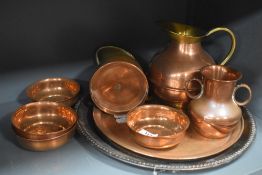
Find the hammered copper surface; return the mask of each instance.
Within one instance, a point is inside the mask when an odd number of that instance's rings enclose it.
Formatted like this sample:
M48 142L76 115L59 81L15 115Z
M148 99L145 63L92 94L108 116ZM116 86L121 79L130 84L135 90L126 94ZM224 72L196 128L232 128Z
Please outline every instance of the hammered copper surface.
M141 68L137 64L134 57L130 54L129 54L123 49L111 46L107 46L100 48L97 52L97 62L101 64L90 80L90 91L91 97L93 101L99 108L105 112L112 114L117 114L126 112L134 108L144 102L147 96L148 92L148 84L147 79Z
M185 93L185 82L190 79L199 77L199 70L203 67L207 65L211 65L215 63L213 59L202 47L200 42L203 37L207 37L212 33L219 31L224 31L228 33L231 37L232 41L232 46L228 54L224 60L221 64L225 64L233 54L235 47L235 38L233 33L229 29L225 28L216 28L212 30L205 34L201 32L197 29L191 26L175 23L164 23L164 27L168 30L172 40L169 45L165 50L154 57L152 61L151 68L150 81L153 83L156 94L163 99L171 103L179 103L183 104L188 103L190 99L189 99ZM192 91L200 90L198 86L193 84L188 88ZM177 106L181 106L180 104Z
M154 105L146 105L140 106L131 111L127 115L127 125L130 129L132 134L135 141L142 146L149 148L158 149L164 149L172 147L180 143L182 139L183 139L188 128L190 123L189 119L183 112L168 106L160 105Z
M194 96L188 95L195 99L191 101L188 108L190 116L192 120L192 124L199 133L206 137L211 138L221 138L225 137L230 134L242 118L242 113L241 108L237 105L245 105L250 101L251 97L251 90L248 85L242 84L237 86L237 81L243 77L241 73L232 69L228 67L216 65L208 66L201 69L201 73L203 77L203 82L202 89L200 95ZM247 100L239 103L235 98L234 92L240 87L248 89L249 95ZM202 84L201 80L193 79L200 83Z
M170 149L162 150L156 150L143 147L135 143L132 138L130 131L126 124L117 124L112 116L103 112L97 108L93 108L93 115L94 121L98 129L110 140L124 148L140 154L146 156L163 159L174 160L192 160L207 157L221 152L233 145L240 137L242 133L244 128L244 124L243 119L238 124L231 134L226 137L222 139L209 139L204 137L200 135L196 132L190 127L181 143L175 147Z
M74 128L78 117L74 110L69 107L53 102L33 102L35 103L30 103L19 108L14 114L11 119L12 127L17 135L29 139L35 139L40 140L51 139L72 131Z
M57 102L68 106L72 106L77 101L80 88L79 84L76 81L64 78L50 78L42 80L36 82L27 88L27 95L31 100L36 101L48 101Z

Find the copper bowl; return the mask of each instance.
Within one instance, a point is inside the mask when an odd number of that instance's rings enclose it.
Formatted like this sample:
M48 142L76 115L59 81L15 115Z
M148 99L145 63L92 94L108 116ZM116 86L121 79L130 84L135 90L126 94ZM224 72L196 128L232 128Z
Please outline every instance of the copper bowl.
M16 111L12 117L11 121L14 132L20 137L24 139L41 141L42 140L52 140L56 138L60 138L65 134L70 136L74 131L76 123L78 117L74 110L67 106L58 103L52 102L33 102L35 103L30 103L21 107ZM67 137L69 136L65 136L63 138Z
M33 101L50 101L60 103L65 105L70 106L74 105L77 101L80 90L80 85L75 81L70 79L62 78L46 78L48 79L41 80L36 82L28 87L26 91L28 97Z
M70 130L56 137L49 139L30 139L22 137L18 135L16 135L18 142L23 148L34 151L45 151L58 148L59 147L60 147L69 141L70 139L74 134L76 125L74 125Z
M130 129L135 141L140 145L148 148L159 149L163 149L172 147L180 143L184 136L189 126L190 122L188 117L183 112L171 107L166 106L162 105L144 105L136 108L128 113L127 124Z

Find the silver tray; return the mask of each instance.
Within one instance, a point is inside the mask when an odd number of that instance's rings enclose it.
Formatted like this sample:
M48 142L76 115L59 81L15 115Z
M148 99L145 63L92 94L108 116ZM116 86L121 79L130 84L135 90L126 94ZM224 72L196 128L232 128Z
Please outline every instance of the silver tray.
M92 113L93 105L89 97L84 97L79 100L75 106L75 108L79 117L77 125L77 129L79 133L85 137L94 147L106 155L110 157L131 165L144 168L152 169L155 171L189 171L213 168L228 164L238 158L246 151L253 141L255 137L256 129L255 123L254 119L252 115L246 108L242 108L244 120L245 127L243 133L238 141L232 146L221 153L216 155L204 158L192 160L177 161L173 160L166 160L148 157L137 154L124 148L117 145L106 138L99 131L96 127L93 120Z

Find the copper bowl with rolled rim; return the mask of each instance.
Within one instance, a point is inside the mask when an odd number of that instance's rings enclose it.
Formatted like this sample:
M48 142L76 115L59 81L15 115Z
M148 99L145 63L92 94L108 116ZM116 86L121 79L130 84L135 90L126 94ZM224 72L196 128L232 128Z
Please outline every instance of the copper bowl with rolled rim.
M48 79L41 80L34 83L27 88L26 92L28 97L33 101L50 101L60 103L65 105L70 106L74 105L77 101L80 90L80 85L75 81L70 79L64 78L46 78Z
M11 121L12 127L15 133L24 140L24 139L38 141L41 143L45 143L41 140L54 140L51 142L55 142L56 138L62 139L60 137L66 138L74 133L75 128L77 120L77 115L74 110L67 106L58 103L52 102L46 102L38 102L30 103L20 107L13 115ZM63 136L67 134L69 136ZM62 141L57 141L60 143ZM52 145L49 146L53 147Z
M90 91L91 97L96 106L106 113L113 114L118 114L125 113L133 109L144 102L147 96L148 92L148 84L147 79L142 69L136 61L133 55L123 49L113 46L105 46L98 49L96 53L96 57L97 63L99 67L96 71L92 77L90 81Z
M134 139L139 145L149 148L156 149L164 149L172 147L180 143L184 137L187 129L188 129L190 122L188 117L181 111L171 107L162 105L153 105L143 105L138 107L131 111L127 115L127 124L130 129Z

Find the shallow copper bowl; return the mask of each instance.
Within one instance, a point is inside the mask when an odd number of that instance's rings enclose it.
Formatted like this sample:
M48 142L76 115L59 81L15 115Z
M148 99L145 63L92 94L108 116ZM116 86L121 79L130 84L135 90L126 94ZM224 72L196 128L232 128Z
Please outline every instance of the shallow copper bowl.
M33 101L50 101L60 103L69 106L71 106L75 104L77 100L80 90L80 85L75 81L70 79L62 78L50 78L42 80L36 82L28 87L26 91L28 97Z
M41 140L52 139L59 137L65 133L74 132L75 125L78 117L74 110L67 106L58 103L52 102L34 102L20 107L14 114L11 119L12 127L16 134L21 137L27 139Z
M183 112L171 107L166 106L162 105L145 105L138 107L128 113L127 124L130 129L134 139L139 145L149 148L158 149L163 149L172 147L180 143L184 136L189 126L190 122L188 117Z
M58 148L59 147L60 147L69 141L70 139L74 134L76 125L75 125L71 128L72 129L68 131L59 136L49 139L30 139L22 137L18 135L16 135L18 142L23 148L34 151L45 151Z

